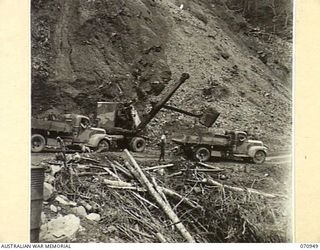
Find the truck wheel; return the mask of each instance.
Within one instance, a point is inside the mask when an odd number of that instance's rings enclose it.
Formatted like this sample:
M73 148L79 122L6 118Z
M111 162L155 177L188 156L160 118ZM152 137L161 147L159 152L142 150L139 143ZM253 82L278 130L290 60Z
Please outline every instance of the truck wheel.
M132 138L132 139L130 143L130 149L134 152L143 152L145 150L146 144L145 139L144 139L140 137L136 137Z
M33 136L32 134L31 141L31 151L34 152L40 152L45 148L46 144L46 142L45 137L39 134L34 134Z
M200 147L196 149L195 154L195 159L203 161L208 161L210 158L211 157L211 153L209 149L205 147Z
M260 150L258 150L255 154L253 158L252 159L254 163L259 164L265 163L264 162L266 158L266 153L264 151Z
M110 145L108 141L104 139L102 139L99 143L97 147L97 150L95 151L100 152L104 152L109 151L110 147Z

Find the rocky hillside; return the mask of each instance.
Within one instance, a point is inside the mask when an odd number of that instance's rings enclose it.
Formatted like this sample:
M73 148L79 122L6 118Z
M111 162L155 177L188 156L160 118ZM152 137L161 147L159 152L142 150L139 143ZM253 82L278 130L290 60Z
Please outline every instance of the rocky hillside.
M213 0L185 0L181 1L169 0L136 0L132 1L116 0L32 0L32 112L34 116L40 116L49 112L79 112L89 115L94 113L97 101L114 100L112 101L136 100L139 107L144 109L150 99L160 95L185 71L192 75L171 100L172 105L192 111L197 111L207 107L213 107L222 113L213 129L243 129L256 134L268 143L277 146L288 144L291 132L291 39L286 30L277 28L277 33L268 28L271 22L260 18L254 22L247 16L239 12L233 1ZM155 134L164 127L174 132L177 123L189 129L195 126L193 119L174 113L161 112L149 126L149 130ZM291 27L290 18L286 25Z

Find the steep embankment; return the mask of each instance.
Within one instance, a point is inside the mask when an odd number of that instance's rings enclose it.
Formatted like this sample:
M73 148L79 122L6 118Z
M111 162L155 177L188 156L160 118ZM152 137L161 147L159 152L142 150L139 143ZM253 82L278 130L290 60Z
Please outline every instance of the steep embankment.
M210 106L215 108L222 113L214 128L233 129L244 129L256 134L262 139L274 145L286 144L290 134L291 114L291 102L290 83L291 79L290 56L291 46L289 42L274 36L267 40L241 17L228 9L219 1L199 1L149 0L121 1L83 0L56 1L32 0L32 56L32 109L34 115L41 115L49 110L75 112L81 112L88 115L94 113L96 101L107 100L124 100L139 99L139 106L144 108L149 99L157 95L183 72L188 72L191 76L170 102L176 106L192 111L197 111ZM151 134L165 127L175 132L177 123L190 129L194 126L193 119L175 113L161 112L149 126Z
M157 81L161 83L166 83L170 80L171 74L166 62L166 57L162 48L166 43L166 25L163 17L155 11L151 12L150 6L146 6L143 2L127 3L123 1L74 1L55 1L48 6L43 3L38 10L34 10L33 27L33 35L39 28L39 20L43 19L47 21L42 27L47 32L48 48L45 52L39 51L43 45L35 39L34 57L33 70L34 68L33 87L34 102L33 107L34 113L38 113L40 108L48 109L52 103L56 109L63 110L65 104L68 111L80 111L88 113L94 109L96 101L103 99L114 100L134 97L133 87L137 86L151 93L156 93L161 86L151 86L150 83ZM39 79L37 63L41 65L42 61L46 78ZM54 94L48 93L48 87L54 89Z

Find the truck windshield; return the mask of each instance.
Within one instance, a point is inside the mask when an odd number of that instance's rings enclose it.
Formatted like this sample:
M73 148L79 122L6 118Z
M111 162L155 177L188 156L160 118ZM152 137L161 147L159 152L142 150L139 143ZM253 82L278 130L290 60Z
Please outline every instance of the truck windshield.
M80 126L85 129L86 127L87 129L90 125L90 121L88 119L84 118L82 118L80 122Z

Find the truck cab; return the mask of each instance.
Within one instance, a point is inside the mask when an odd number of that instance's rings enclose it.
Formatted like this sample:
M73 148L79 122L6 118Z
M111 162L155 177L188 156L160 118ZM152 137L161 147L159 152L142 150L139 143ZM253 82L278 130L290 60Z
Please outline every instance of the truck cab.
M92 127L91 121L88 117L81 115L66 114L65 116L65 120L66 122L70 122L72 124L73 136L73 141L77 143L77 142L81 142L81 143L85 142L89 142L91 136L98 134L102 134L105 135L106 131L104 129Z
M265 160L267 153L267 148L263 143L262 141L249 139L247 133L243 131L226 131L226 133L225 133L229 138L229 150L226 152L231 156L240 157L246 160L250 160L254 162L255 163L263 163Z
M32 152L40 152L47 146L57 146L56 138L58 137L62 138L66 145L66 146L79 145L85 145L91 148L97 148L102 147L108 149L111 143L112 139L107 135L105 130L100 128L95 128L91 126L90 119L86 116L74 114L64 114L60 120L44 120L40 119L32 118L31 131L32 134L31 139L31 148Z

